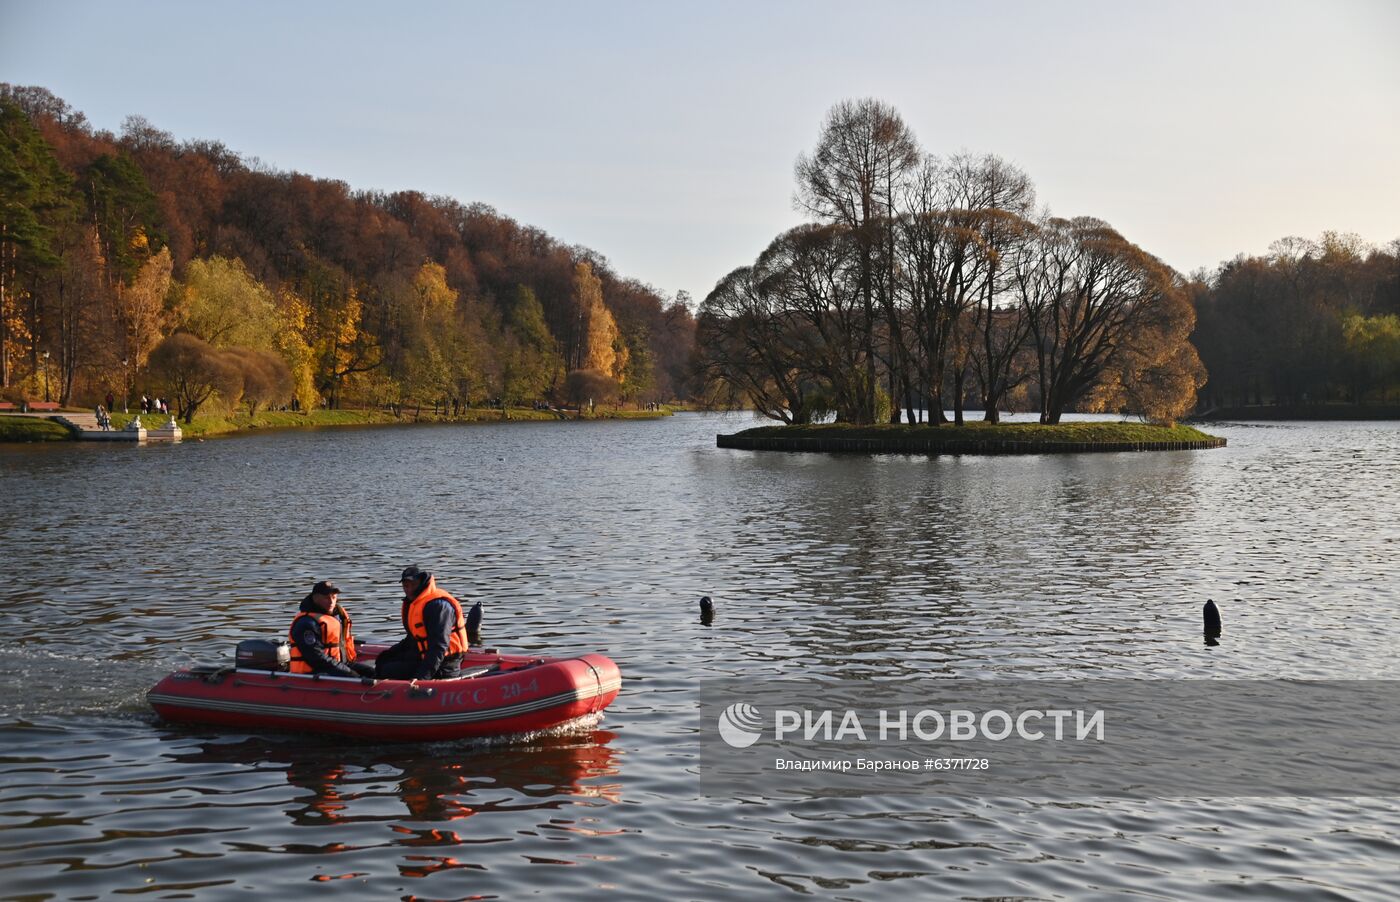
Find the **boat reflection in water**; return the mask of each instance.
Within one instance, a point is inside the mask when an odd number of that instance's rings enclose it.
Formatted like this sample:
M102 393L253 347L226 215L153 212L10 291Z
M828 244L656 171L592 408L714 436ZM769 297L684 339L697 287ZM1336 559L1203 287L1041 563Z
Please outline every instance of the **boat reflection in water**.
M310 828L309 840L327 839L317 828L347 831L343 842L280 843L275 850L330 854L386 845L383 828L393 834L388 845L418 848L467 846L501 841L501 824L492 825L489 817L479 829L462 823L473 816L500 813L517 829L520 816L536 810L557 810L582 799L613 803L621 801L620 785L607 779L620 773L616 753L610 746L617 734L606 730L594 730L537 738L522 743L473 746L463 743L374 746L338 746L322 738L304 744L282 739L250 737L232 741L207 740L190 747L194 754L179 754L181 764L200 766L232 765L266 774L284 769L286 783L294 788L283 809L294 828ZM425 876L440 869L480 867L449 856L405 855L398 868L403 876Z

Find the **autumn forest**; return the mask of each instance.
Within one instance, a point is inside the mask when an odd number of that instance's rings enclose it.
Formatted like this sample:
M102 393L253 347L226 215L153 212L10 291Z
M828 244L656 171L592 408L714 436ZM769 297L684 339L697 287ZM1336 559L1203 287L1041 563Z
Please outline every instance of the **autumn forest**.
M699 306L615 272L600 253L555 239L486 206L418 193L355 190L343 182L276 170L212 140L180 141L137 115L116 134L101 130L45 88L0 84L0 400L48 397L68 406L153 392L168 397L187 421L202 410L379 406L447 402L512 406L695 401L717 407L747 407L784 421L913 422L971 410L994 422L1003 410L1034 410L1049 424L1068 411L1111 411L1168 422L1202 407L1305 403L1393 404L1400 396L1400 240L1378 249L1344 233L1279 240L1265 256L1239 258L1185 277L1097 218L1056 218L1038 207L1031 177L997 156L928 154L893 108L876 100L844 101L829 112L814 149L796 161L796 201L810 221L778 236L754 260L723 277Z
M187 420L204 404L328 407L447 401L527 405L538 400L640 403L688 396L694 322L684 296L666 299L651 287L620 276L590 249L567 245L484 206L410 192L386 194L353 190L341 182L272 170L213 141L179 142L139 117L129 117L118 135L92 129L83 115L43 88L0 86L0 175L5 199L0 239L0 388L8 398L51 396L66 404L147 391L169 395Z

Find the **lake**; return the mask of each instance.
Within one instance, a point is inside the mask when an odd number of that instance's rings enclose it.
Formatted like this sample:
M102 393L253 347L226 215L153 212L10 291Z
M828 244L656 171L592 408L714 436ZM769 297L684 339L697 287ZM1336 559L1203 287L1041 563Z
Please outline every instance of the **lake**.
M851 799L706 798L698 789L697 687L708 678L898 680L917 678L1400 679L1400 423L1211 424L1229 448L1202 452L1006 457L829 456L717 450L713 436L753 424L749 417L687 414L657 421L604 421L283 431L164 447L0 446L0 555L8 581L0 606L0 894L23 899L224 898L253 891L391 898L512 898L579 893L633 899L811 895L845 898L1394 898L1400 891L1400 803L1393 799L1209 799L1042 801L873 796ZM143 695L166 672L189 661L229 661L240 638L281 636L314 580L335 579L361 640L398 638L398 572L410 562L429 567L458 598L485 601L485 643L511 652L605 652L622 666L624 689L597 730L522 745L384 745L162 726ZM1226 632L1216 648L1202 643L1199 608L1208 596L1220 603ZM696 600L713 596L719 616L702 626Z

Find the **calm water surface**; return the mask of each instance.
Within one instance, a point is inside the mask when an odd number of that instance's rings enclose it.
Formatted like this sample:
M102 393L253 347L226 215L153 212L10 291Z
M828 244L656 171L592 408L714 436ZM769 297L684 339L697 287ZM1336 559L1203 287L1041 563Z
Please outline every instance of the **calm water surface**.
M843 898L1393 898L1400 893L1400 804L1393 800L1198 800L1081 803L881 797L814 802L708 799L697 790L696 682L712 676L890 680L932 675L1016 678L1399 678L1400 424L1289 424L1213 427L1231 446L1208 452L997 458L787 456L715 449L713 434L749 425L748 419L685 415L662 421L295 431L166 447L0 446L0 638L0 894L7 898L226 898L254 892L372 898L513 898L571 892L633 899L816 896ZM228 660L238 639L282 634L311 581L335 578L362 637L396 637L398 570L412 561L434 568L447 589L486 602L486 642L506 650L608 653L623 667L624 689L598 730L513 746L348 744L325 739L170 728L155 721L143 692L180 663ZM1199 607L1207 596L1220 601L1227 632L1218 648L1201 644ZM713 595L720 615L708 629L696 617L697 596Z

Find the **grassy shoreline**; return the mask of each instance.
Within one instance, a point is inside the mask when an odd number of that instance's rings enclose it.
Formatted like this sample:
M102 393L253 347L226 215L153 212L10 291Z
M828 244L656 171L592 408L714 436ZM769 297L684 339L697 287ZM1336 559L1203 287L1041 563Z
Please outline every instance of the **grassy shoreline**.
M755 427L732 435L717 435L715 444L720 448L791 453L837 453L919 455L1027 455L1204 450L1225 447L1226 440L1183 425L1164 426L1117 421L1111 422L1079 422L1045 425L1034 423L968 423L962 426L920 424L784 426Z
M305 412L263 411L254 416L243 414L212 416L198 416L190 423L178 422L185 438L227 437L274 429L292 429L408 425L427 423L454 424L574 420L578 418L573 411L562 417L553 411L528 408L509 408L505 410L469 408L456 416L433 414L431 408L416 414L408 409L398 416L382 409L318 410ZM53 420L34 417L0 417L0 442L76 441L76 434ZM586 420L634 419L655 419L671 415L677 408L663 407L656 411L610 409L599 409L582 417ZM113 413L113 429L122 429L137 414L133 413ZM141 414L143 425L152 427L165 420L159 415Z
M251 417L245 414L226 416L196 417L191 424L179 423L185 438L222 437L272 429L321 428L429 424L483 424L509 422L558 422L562 418L552 411L527 408L509 408L504 411L486 408L470 408L455 417L444 414L433 414L430 409L416 413L406 410L397 416L390 411L378 409L344 410L316 410L307 412L265 411ZM641 411L598 411L582 419L650 419L670 415L669 409L655 412ZM113 415L114 428L122 428L131 415ZM148 415L142 421L149 426L160 421ZM576 418L572 414L562 419L572 420Z
M77 438L70 430L61 424L51 420L34 417L12 416L0 416L0 443L69 441Z
M831 424L796 426L760 426L741 431L736 436L772 438L819 438L930 441L936 442L999 441L1034 443L1190 442L1209 441L1217 438L1193 427L1177 423L1170 427L1144 423L1118 422L1077 422L1046 425L1035 423L1008 423L992 424L979 421L963 425L889 424L858 426L847 424Z

